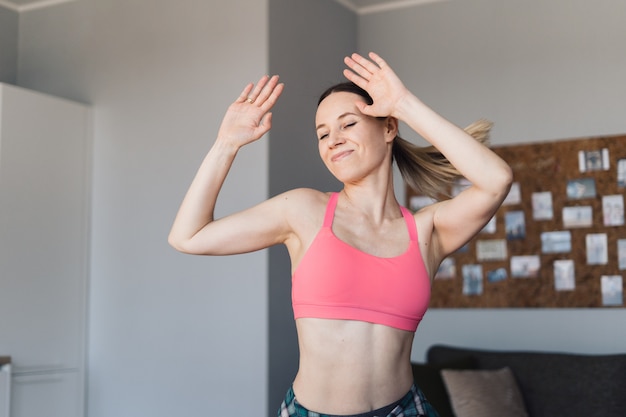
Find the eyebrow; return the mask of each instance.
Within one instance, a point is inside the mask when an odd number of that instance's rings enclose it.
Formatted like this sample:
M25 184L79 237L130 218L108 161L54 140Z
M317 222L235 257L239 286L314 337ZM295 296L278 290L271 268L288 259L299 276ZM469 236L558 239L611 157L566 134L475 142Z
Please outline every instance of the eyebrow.
M341 120L341 119L351 115L358 116L356 113L350 112L346 112L337 117L337 120ZM320 124L316 126L316 130L318 130L322 127L327 126L323 123Z

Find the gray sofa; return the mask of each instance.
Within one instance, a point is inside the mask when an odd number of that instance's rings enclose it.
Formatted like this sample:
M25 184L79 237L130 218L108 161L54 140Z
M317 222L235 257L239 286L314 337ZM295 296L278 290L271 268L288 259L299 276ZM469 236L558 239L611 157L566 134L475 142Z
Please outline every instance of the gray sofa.
M506 367L511 370L522 398L527 414L532 417L626 417L626 354L594 355L524 351L494 351L442 345L434 345L427 351L427 362L423 364L413 363L415 381L443 417L455 417L441 371L446 369L459 370L498 370Z

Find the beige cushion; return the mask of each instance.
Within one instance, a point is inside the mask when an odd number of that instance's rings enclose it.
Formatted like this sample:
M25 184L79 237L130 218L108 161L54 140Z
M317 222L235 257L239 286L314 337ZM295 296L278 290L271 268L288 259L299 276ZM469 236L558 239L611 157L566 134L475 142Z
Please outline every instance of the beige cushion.
M450 398L453 411L457 417L528 417L522 397L512 372L510 368L506 367L498 370L442 370L441 374Z

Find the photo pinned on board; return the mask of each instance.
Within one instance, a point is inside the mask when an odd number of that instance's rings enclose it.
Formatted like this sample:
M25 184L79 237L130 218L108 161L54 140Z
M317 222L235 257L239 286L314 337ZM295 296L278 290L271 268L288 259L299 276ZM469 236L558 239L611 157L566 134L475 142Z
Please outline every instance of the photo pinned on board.
M463 281L463 295L481 295L483 292L483 274L482 265L478 264L470 264L468 265L463 265L462 269Z
M567 253L571 252L572 248L572 239L570 231L555 231L553 232L545 232L541 233L542 253Z
M576 206L572 207L564 207L562 211L563 227L566 228L572 228L591 227L593 224L593 210L591 206Z
M618 187L622 188L626 188L626 159L619 159L617 163L617 183Z
M572 179L567 182L566 191L567 197L572 200L576 200L583 199L592 198L596 197L596 184L594 178L582 178L578 179Z
M604 148L599 150L579 151L578 155L579 161L579 168L580 172L600 171L604 170L605 171L610 169L609 154L608 148Z
M624 304L623 297L623 280L622 276L618 275L602 275L601 278L601 282L602 304L605 306L621 306Z
M512 256L510 260L511 276L514 278L538 278L541 265L540 258L538 255L527 255L525 256Z
M624 199L623 195L619 194L617 195L608 195L602 197L603 213L604 226L624 226Z
M505 224L506 236L508 240L524 239L526 236L526 228L525 221L524 212L520 210L521 211L512 211L505 213Z
M575 273L574 275L575 268L574 261L569 259L565 260L556 260L553 262L554 280L555 291L571 291L575 289Z
M536 192L531 194L532 203L533 220L552 220L554 215L553 216L553 211L552 192Z
M490 271L487 272L487 278L488 282L493 283L494 283L506 280L508 278L508 274L506 268L497 268L497 269Z
M482 262L487 261L491 261L506 260L508 255L507 247L507 243L505 239L491 239L487 240L476 240L476 257L478 261Z
M608 262L608 254L607 233L597 233L595 234L586 234L586 245L587 265L606 265Z

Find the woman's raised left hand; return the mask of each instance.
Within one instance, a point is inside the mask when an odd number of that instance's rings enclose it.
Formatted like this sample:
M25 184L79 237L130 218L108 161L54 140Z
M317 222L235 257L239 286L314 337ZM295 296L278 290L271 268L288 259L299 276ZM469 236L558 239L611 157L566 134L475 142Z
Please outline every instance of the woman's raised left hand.
M344 76L351 81L368 92L373 100L373 105L359 104L358 106L363 113L368 115L377 117L396 116L396 111L400 102L407 97L410 93L399 78L387 63L376 53L370 52L369 59L355 53L350 56L345 58L344 63L350 68L344 70Z

